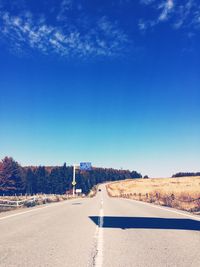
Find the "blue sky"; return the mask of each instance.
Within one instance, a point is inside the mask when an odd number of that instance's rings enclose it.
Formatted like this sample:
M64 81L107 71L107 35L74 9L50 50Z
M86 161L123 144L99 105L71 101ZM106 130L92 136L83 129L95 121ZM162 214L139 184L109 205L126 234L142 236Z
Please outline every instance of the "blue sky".
M179 171L200 171L200 59L200 6L197 0L173 1L140 0L136 1L122 0L109 1L79 0L9 1L0 0L0 159L9 154L23 165L60 165L65 162L70 165L82 161L91 161L94 166L110 167L136 170L153 177L165 177Z

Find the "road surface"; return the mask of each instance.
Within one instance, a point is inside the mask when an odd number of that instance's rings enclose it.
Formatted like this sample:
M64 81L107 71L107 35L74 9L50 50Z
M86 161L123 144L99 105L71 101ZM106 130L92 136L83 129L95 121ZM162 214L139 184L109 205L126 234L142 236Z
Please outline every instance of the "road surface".
M200 218L184 212L126 199L117 199L108 197L104 185L102 185L101 190L94 199L76 199L54 204L47 205L13 212L0 213L0 266L3 267L58 267L66 266L69 267L90 267L94 266L117 267L158 267L170 266L183 267L196 267L200 266Z

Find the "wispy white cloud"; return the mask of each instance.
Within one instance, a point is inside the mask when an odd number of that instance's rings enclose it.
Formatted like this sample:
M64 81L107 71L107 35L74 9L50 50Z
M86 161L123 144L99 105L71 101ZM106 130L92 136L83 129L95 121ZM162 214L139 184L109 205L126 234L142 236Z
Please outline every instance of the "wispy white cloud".
M141 19L140 18L138 25L138 26L141 31L145 31L147 29L148 25L148 23Z
M73 4L72 0L63 0L60 5L60 7L59 11L57 15L57 19L58 21L62 21L66 19L67 13L69 11L72 9Z
M182 1L180 5L177 6L175 16L173 25L175 29L185 28L186 29L194 29L192 30L199 29L200 27L200 6L198 2L199 1L193 0L184 0L186 1Z
M50 25L46 22L45 18L41 19L42 18L37 19L29 12L24 13L17 16L14 16L7 12L0 12L0 19L2 26L0 30L1 39L2 38L6 39L11 48L22 52L28 49L33 49L45 54L55 53L61 56L65 56L69 57L74 56L82 57L107 56L116 56L128 42L127 36L119 27L117 23L113 23L106 17L102 17L98 19L93 27L85 32L82 32L77 26L69 24L68 27L63 29L61 26Z
M183 27L191 30L191 28L195 29L200 28L200 5L199 5L197 0L166 0L161 2L157 0L140 0L141 4L143 4L147 6L146 8L150 7L154 9L155 10L154 15L155 16L150 19L141 18L138 23L138 28L142 31L146 30L159 24L160 23L168 22L174 29L179 29Z
M157 23L157 21L152 20L148 20L140 19L138 23L138 27L140 31L144 32L150 28L154 27Z
M151 4L156 1L154 0L140 0L140 3L147 5Z
M174 7L174 1L172 0L168 0L160 4L158 8L162 10L160 15L159 16L158 21L163 21L167 20L171 12L173 11Z
M126 26L126 20L125 16L119 16L119 12L114 12L112 17L110 13L99 9L95 14L94 9L89 10L84 6L83 1L77 0L51 0L51 2L55 1L56 5L51 5L46 9L48 2L42 0L41 9L37 12L31 12L24 0L4 0L0 0L0 43L6 42L6 46L15 51L27 52L31 49L46 54L55 54L60 56L69 57L74 56L82 58L100 56L108 56L106 57L121 55L133 45L135 37L132 30L135 25ZM135 16L133 20L140 32L144 33L149 29L154 28L158 25L166 24L177 30L184 27L191 33L200 29L200 6L197 0L140 0L137 4L142 6L141 12L135 12ZM119 8L121 13L121 8L135 8L131 0L119 0L110 2L111 7ZM15 4L19 1L24 3L21 9ZM1 1L5 3L9 2L12 7L9 9L7 4L1 6ZM143 18L141 14L145 14ZM126 19L130 22L130 18Z

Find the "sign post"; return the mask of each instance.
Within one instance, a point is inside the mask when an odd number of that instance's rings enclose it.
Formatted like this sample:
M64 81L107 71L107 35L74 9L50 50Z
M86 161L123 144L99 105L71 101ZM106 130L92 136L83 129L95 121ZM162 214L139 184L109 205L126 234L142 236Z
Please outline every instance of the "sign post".
M78 165L74 164L73 167L73 179L72 183L73 189L73 197L75 196L75 192L76 192L75 188L76 184L76 168L78 168L83 171L90 171L92 168L92 166L90 162L81 162L80 165Z
M82 193L82 189L77 189L75 190L76 194L81 194Z
M73 168L73 179L72 183L73 189L73 198L75 195L75 191L76 181L75 176L76 166L74 163Z

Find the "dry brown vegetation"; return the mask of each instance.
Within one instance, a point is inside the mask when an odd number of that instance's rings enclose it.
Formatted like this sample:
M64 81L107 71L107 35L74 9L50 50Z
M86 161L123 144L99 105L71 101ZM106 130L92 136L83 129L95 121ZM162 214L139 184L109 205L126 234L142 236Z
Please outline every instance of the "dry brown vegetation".
M50 194L46 195L40 194L38 194L34 196L36 197L24 196L0 196L0 212L9 211L18 208L31 207L44 204L58 202L66 200L73 198L73 196L71 195L60 195ZM19 203L19 206L16 206L17 202Z
M175 208L193 212L200 212L200 177L183 177L181 178L166 178L138 179L134 179L111 183L107 185L107 190L109 195L113 197L123 197L157 204L165 206L169 206Z

